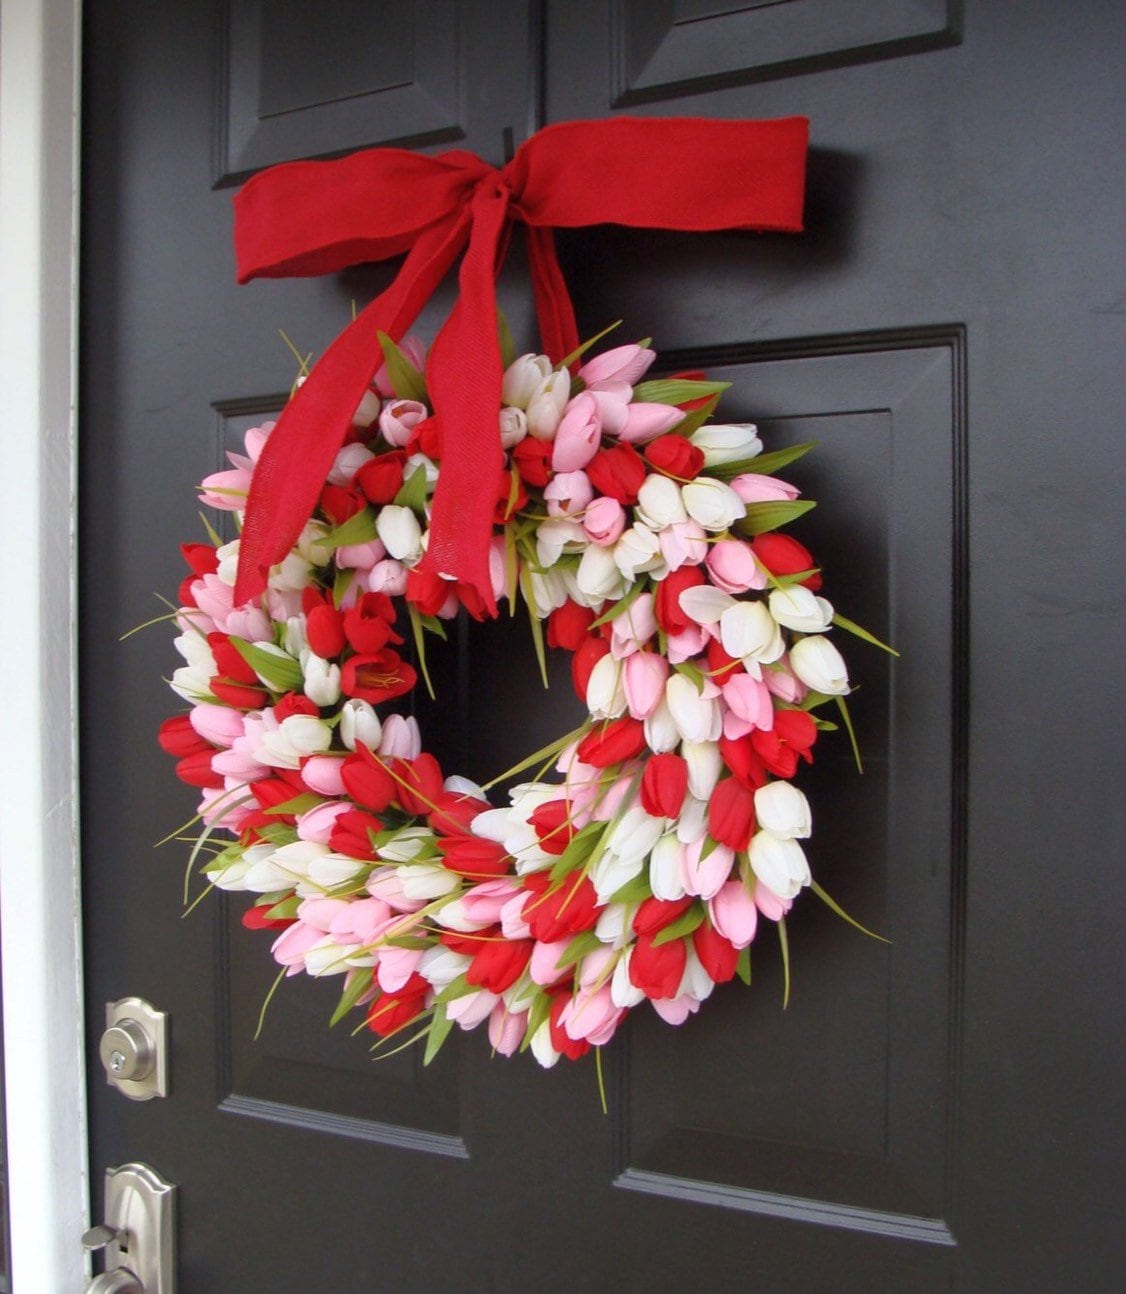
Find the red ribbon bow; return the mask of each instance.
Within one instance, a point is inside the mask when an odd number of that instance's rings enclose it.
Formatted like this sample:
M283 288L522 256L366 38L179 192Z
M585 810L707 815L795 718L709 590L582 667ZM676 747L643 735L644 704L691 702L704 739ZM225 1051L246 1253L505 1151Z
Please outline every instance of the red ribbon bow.
M239 283L258 277L316 275L408 253L395 281L335 339L283 412L258 461L246 507L235 595L237 606L263 591L269 568L289 553L311 513L356 409L383 359L378 333L400 339L461 252L458 301L435 340L427 365L428 390L445 437L425 563L428 569L474 586L495 615L488 563L496 481L504 464L498 431L502 370L496 323L495 284L513 220L526 224L534 297L544 350L556 363L578 344L573 311L554 253L551 228L605 224L697 231L729 229L800 231L808 124L805 118L752 121L620 118L553 125L530 137L501 170L460 149L432 157L398 149L372 149L335 161L282 163L253 177L235 197L235 239Z

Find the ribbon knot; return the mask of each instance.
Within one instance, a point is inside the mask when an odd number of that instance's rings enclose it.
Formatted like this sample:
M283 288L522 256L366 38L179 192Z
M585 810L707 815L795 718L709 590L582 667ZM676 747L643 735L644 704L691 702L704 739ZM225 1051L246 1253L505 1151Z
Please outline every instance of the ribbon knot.
M698 231L728 229L800 231L808 124L803 117L753 122L621 117L605 121L561 123L532 135L501 170L460 149L432 157L398 149L371 149L335 161L285 163L255 175L235 196L235 243L239 279L319 274L407 253L396 279L332 343L282 413L259 458L246 508L234 597L239 605L264 590L269 568L288 554L312 512L353 415L383 359L379 333L399 340L460 255L458 300L433 343L427 366L427 387L443 433L441 468L433 502L425 567L475 587L493 615L496 610L488 569L495 483L504 464L498 425L502 371L496 323L495 284L515 219L528 226L528 258L543 351L556 363L578 345L573 309L555 254L552 228L603 224Z

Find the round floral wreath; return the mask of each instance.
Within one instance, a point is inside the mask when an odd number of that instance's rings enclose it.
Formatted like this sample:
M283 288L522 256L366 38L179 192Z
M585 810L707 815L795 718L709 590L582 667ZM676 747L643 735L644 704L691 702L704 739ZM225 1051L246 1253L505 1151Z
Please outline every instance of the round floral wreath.
M412 718L377 710L426 680L425 637L460 612L486 615L478 592L418 570L443 449L426 400L422 347L384 341L386 361L360 405L309 523L258 599L233 605L238 541L186 544L176 646L184 660L171 686L192 708L162 725L161 740L181 779L202 789L202 831L192 856L211 886L255 895L242 924L277 931L271 952L286 974L343 975L337 1019L359 1006L376 1035L425 1037L428 1062L453 1028L486 1024L492 1048L506 1055L528 1047L544 1067L607 1043L628 1013L647 999L667 1023L682 1024L722 981L749 977L749 948L761 918L777 923L786 960L784 917L802 887L813 884L801 843L812 831L809 804L792 780L828 723L815 712L850 691L845 663L826 634L834 624L870 638L818 596L822 578L808 549L778 529L813 506L775 474L810 446L764 453L754 426L708 423L725 384L690 376L642 381L656 354L644 345L623 345L586 360L575 375L541 355L506 356L499 429L507 457L498 482L490 566L495 596L524 601L542 665L545 643L571 652L574 684L589 713L583 724L505 775L538 770L495 808L475 781L443 774ZM201 484L204 503L240 515L270 423L246 432L245 452ZM400 654L409 620L416 666Z

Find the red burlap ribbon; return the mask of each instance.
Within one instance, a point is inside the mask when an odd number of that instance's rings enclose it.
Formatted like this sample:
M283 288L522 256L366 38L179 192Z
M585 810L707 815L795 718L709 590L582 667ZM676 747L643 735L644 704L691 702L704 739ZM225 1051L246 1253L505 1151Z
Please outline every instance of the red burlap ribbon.
M247 503L235 596L237 605L263 591L269 567L286 557L316 505L319 494L359 402L383 360L378 333L400 339L461 252L458 300L432 347L427 368L428 388L442 432L442 461L430 525L426 568L475 587L495 615L487 562L497 479L503 464L498 428L502 371L496 324L495 284L513 220L526 224L532 283L543 349L556 363L578 344L573 311L555 256L551 228L605 224L696 231L730 229L800 231L808 124L804 118L752 121L621 117L610 120L556 124L537 133L500 170L460 149L432 157L398 149L372 149L336 161L283 163L253 177L235 197L235 240L239 280L322 274L407 253L397 277L332 343L283 412L263 451Z

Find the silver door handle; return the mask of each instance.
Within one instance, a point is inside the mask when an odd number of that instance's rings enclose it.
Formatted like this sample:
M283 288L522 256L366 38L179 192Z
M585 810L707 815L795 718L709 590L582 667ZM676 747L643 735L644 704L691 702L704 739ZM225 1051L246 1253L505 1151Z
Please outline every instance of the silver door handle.
M124 1268L118 1268L95 1277L87 1287L86 1294L146 1294L143 1288L132 1272Z

